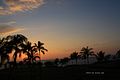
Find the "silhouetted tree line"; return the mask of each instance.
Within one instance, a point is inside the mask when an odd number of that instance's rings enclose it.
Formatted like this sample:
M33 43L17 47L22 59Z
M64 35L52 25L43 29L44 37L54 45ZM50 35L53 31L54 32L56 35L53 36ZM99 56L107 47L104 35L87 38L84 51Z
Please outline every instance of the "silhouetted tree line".
M55 65L58 66L60 64L64 65L65 64L69 62L71 60L75 60L75 61L77 65L77 61L80 59L82 59L86 61L86 62L84 63L89 64L89 57L92 56L90 57L95 57L97 61L97 63L100 63L114 60L120 60L120 50L117 51L116 54L113 55L109 54L104 53L106 52L100 51L96 53L93 51L93 48L89 48L87 45L87 47L83 47L80 51L81 52L76 52L76 51L72 53L71 53L69 57L66 57L62 59L56 58L54 61Z
M23 59L23 61L21 61L20 60L19 65L26 64L36 64L36 63L40 65L43 65L42 61L41 63L41 58L40 54L42 53L45 54L45 51L49 51L45 48L44 47L44 43L43 43L39 41L36 43L32 44L28 39L28 38L21 34L16 34L18 35L11 35L1 38L0 39L0 49L1 63L0 63L1 65L5 65L5 67L7 67L6 64L9 64L11 68L12 67L16 67L17 63L17 56L21 57L21 55L22 53L27 55L27 58ZM84 63L89 64L89 57L91 56L96 57L97 62L100 63L107 61L109 61L111 57L113 60L117 60L120 59L120 50L117 51L115 55L106 54L105 52L101 51L100 51L96 53L93 50L93 48L89 48L87 45L87 47L83 47L80 51L81 52L76 52L76 51L71 53L69 57L65 57L61 59L57 58L53 61L52 62L50 61L45 62L44 65L48 66L54 66L63 65L67 64L70 60L75 60L75 61L77 65L78 60L81 59L87 61ZM13 53L13 62L10 62L10 59L9 54L12 53ZM40 62L37 62L36 59L39 59Z

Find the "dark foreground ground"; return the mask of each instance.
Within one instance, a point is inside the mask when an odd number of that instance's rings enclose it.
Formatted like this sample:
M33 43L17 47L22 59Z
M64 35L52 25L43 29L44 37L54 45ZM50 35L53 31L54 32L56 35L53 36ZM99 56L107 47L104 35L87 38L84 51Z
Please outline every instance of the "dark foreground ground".
M36 65L32 66L28 68L28 66L22 66L19 68L15 69L11 69L1 70L0 73L0 80L120 80L120 61L116 62L111 62L95 64L87 65L74 65L63 67L51 67L53 66L48 67L44 67L40 68L40 66Z

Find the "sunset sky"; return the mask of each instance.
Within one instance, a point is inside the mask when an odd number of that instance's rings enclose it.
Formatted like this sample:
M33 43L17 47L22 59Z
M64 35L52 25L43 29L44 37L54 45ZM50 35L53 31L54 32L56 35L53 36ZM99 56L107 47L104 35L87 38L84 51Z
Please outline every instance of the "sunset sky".
M45 47L49 50L43 57L42 55L42 59L53 59L58 57L59 58L68 56L74 51L80 51L82 47L87 46L94 48L95 51L102 50L106 52L107 53L115 53L119 48L120 50L120 0L17 0L0 0L0 37L3 37L10 34L15 34L19 33L25 35L30 41L35 42L40 41L44 43L45 43Z

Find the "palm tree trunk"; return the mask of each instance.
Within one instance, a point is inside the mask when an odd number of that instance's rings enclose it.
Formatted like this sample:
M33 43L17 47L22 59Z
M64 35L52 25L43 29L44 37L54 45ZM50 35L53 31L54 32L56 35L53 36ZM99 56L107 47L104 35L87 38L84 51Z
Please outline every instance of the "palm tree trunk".
M17 60L17 53L15 53L14 58L14 66L13 67L15 68L17 63L16 58Z
M41 63L41 55L39 50L40 61Z

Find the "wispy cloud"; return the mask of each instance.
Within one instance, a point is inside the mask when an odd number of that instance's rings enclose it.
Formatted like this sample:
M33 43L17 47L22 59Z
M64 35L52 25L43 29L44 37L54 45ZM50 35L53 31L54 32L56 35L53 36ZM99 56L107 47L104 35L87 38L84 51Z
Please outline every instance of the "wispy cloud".
M5 0L4 3L6 6L0 6L0 15L3 15L12 14L16 12L22 12L34 9L34 8L38 8L40 6L44 4L44 0Z
M0 23L0 25L4 25L2 24L7 25L11 25L16 23L16 21L11 21L7 22L4 22Z
M0 33L1 35L6 34L8 34L16 32L23 30L25 30L23 28L19 28L9 25L4 24L0 25Z
M11 21L7 23L8 25L15 24L17 22L15 21Z

